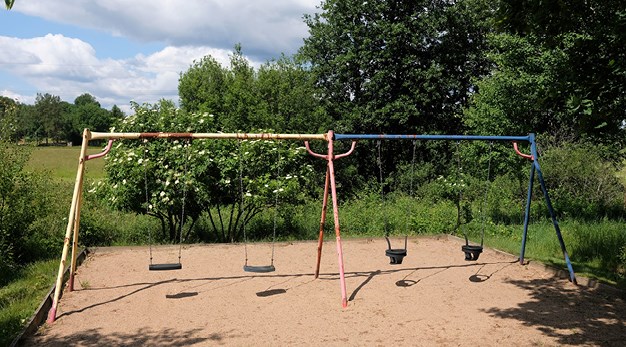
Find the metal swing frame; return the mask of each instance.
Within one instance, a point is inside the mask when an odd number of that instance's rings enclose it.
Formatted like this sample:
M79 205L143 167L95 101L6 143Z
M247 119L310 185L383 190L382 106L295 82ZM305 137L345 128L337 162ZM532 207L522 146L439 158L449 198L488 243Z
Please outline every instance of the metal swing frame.
M63 286L63 276L70 248L72 249L68 290L73 292L77 260L80 213L85 167L87 161L105 156L111 148L114 139L172 138L193 139L267 139L303 141L309 154L327 161L317 252L315 279L319 274L324 228L329 195L332 201L341 293L341 302L343 307L347 306L347 296L337 199L334 161L348 156L354 151L357 140L383 139L388 140L435 140L504 141L513 142L515 153L531 161L530 178L525 213L522 245L519 260L520 264L524 264L524 255L526 242L533 183L536 174L539 181L570 275L570 281L576 284L576 279L548 193L538 160L537 150L534 133L524 136L489 136L467 135L398 135L376 134L335 134L332 130L322 134L281 134L259 133L184 133L162 132L130 133L98 133L84 129L83 140L78 162L78 166L59 268L51 307L48 316L47 323L54 323ZM109 140L104 152L94 155L87 155L87 147L90 140ZM327 154L314 153L309 146L309 140L327 141ZM334 141L351 140L352 144L347 152L340 154L334 154ZM521 153L517 147L517 142L526 142L530 144L531 155Z
M525 211L522 241L519 259L519 264L524 264L524 259L530 214L530 210L533 187L536 175L543 193L544 199L550 215L564 258L569 274L569 280L574 284L578 283L568 254L556 216L545 182L538 159L538 153L536 140L536 136L533 132L525 136L494 136L472 135L415 135L393 134L334 134L334 140L350 140L354 141L359 140L376 140L380 139L391 140L422 140L426 141L439 140L472 141L511 142L515 152L518 156L531 161L529 181ZM521 153L518 147L518 142L524 142L530 145L530 154Z

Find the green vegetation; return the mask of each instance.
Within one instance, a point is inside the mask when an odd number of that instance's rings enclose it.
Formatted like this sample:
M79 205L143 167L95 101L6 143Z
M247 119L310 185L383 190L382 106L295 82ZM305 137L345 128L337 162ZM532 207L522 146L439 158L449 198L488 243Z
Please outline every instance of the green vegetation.
M58 179L70 183L75 182L80 152L80 146L67 147L65 146L41 146L33 149L27 165L28 170L30 170L48 175L53 179ZM91 160L86 166L86 179L100 179L104 178L104 160ZM88 154L95 154L102 151L103 147L88 147Z
M82 94L70 104L51 94L39 94L34 105L25 105L0 96L0 288L0 334L8 340L17 333L29 308L13 309L10 303L49 280L28 269L60 253L80 148L15 146L7 143L80 142L79 133L86 127L96 131L157 131L255 132L257 128L290 133L320 133L330 129L344 133L405 133L508 135L538 134L540 162L576 272L625 286L626 271L626 176L625 79L626 13L622 1L541 1L537 0L381 1L325 0L320 14L304 18L311 31L298 55L270 61L255 69L244 57L242 47L236 44L228 66L222 66L210 55L194 62L179 78L180 109L167 99L155 104L134 105L134 114L126 118L117 107L105 111L90 94ZM83 246L131 245L179 241L181 225L185 242L228 242L240 240L243 223L249 239L269 241L274 224L274 191L280 192L277 231L280 240L316 239L318 232L324 162L305 156L300 144L259 141L118 141L108 159L88 162L80 231ZM350 237L381 237L385 235L467 234L476 242L484 227L487 245L516 254L519 250L529 174L528 162L514 155L509 144L430 142L392 142L360 141L356 153L338 162L336 168L343 236ZM562 254L538 184L534 187L526 257L563 267ZM348 144L336 143L338 153ZM332 233L332 217L326 227ZM317 151L325 146L313 143Z
M56 271L58 268L58 260L47 260L33 263L18 270L9 278L4 278L0 284L0 346L9 346L12 341L21 331L24 326L29 320L34 312L50 289L56 278Z

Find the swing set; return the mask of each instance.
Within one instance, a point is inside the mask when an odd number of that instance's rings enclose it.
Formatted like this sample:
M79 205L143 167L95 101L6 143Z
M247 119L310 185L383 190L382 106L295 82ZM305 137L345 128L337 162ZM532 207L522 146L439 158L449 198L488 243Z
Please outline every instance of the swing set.
M520 156L531 161L530 176L525 212L523 234L519 262L523 265L528 227L533 184L536 174L542 190L564 257L570 276L570 281L576 284L576 279L548 193L538 160L535 135L519 136L436 135L347 134L335 134L332 130L323 134L283 134L261 133L184 133L162 132L128 133L106 133L92 132L85 128L78 162L78 166L59 269L51 308L46 322L51 323L55 321L63 283L64 272L70 248L72 250L68 290L73 292L78 250L78 239L85 167L87 161L105 156L110 150L114 140L125 139L146 140L155 139L187 139L187 144L196 139L233 139L290 140L303 141L308 154L327 161L318 240L316 265L314 277L318 278L319 274L327 210L330 195L333 214L342 301L342 307L347 307L347 296L340 228L334 162L353 153L358 140L413 140L413 151L412 168L415 163L415 142L433 140L511 142L516 153ZM275 271L274 262L274 244L276 236L276 215L279 201L277 192L275 199L275 211L271 261L269 265L254 266L248 264L247 238L243 224L245 262L242 270L248 272L262 273ZM182 226L185 216L184 199L187 191L183 190L183 200L181 216L180 242L177 263L152 263L152 240L150 236L150 261L149 270L182 270L181 256L182 250ZM385 238L387 242L386 256L390 258L390 264L401 264L403 259L407 254L407 234L404 241L404 248L392 248L387 228L385 226ZM483 246L483 239L480 245L470 245L465 234L466 243L462 248L466 260L477 260ZM87 147L90 140L109 140L103 152L87 156ZM327 141L327 152L323 154L312 151L308 142L314 141ZM351 140L350 148L346 153L335 154L334 148L335 141ZM531 154L522 154L518 148L517 142L529 142ZM243 202L243 164L240 160L239 174L240 198ZM379 141L379 165L381 184L381 197L384 202L384 196ZM145 181L146 202L148 198L147 172L144 176ZM277 177L280 177L280 165L277 165ZM185 176L187 173L187 165L185 161Z

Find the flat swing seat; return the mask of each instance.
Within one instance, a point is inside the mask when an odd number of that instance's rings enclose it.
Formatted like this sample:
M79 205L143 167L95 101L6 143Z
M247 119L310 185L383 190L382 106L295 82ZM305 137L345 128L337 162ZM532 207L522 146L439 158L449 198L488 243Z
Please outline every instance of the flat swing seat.
M273 265L259 266L244 265L243 269L245 272L262 273L274 272L275 271L275 267Z
M180 263L163 263L161 264L150 264L149 266L149 270L152 271L163 271L174 270L178 270L182 269L182 264Z

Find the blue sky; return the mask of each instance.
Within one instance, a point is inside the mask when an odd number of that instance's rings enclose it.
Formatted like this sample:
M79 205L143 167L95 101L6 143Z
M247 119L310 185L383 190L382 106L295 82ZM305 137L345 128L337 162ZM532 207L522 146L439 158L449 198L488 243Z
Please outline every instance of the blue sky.
M290 55L296 52L308 34L308 29L302 19L303 15L315 13L321 0L133 0L67 0L62 2L45 0L17 0L11 11L0 10L0 95L11 97L23 103L33 104L37 93L50 93L70 102L83 93L91 93L106 109L115 104L128 113L130 101L142 102L154 102L162 98L177 100L177 84L179 73L184 71L195 61L209 54L226 66L234 44L241 42L245 56L256 66L283 53Z

